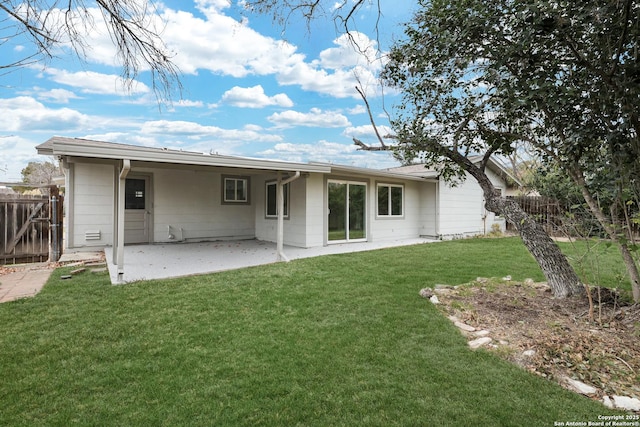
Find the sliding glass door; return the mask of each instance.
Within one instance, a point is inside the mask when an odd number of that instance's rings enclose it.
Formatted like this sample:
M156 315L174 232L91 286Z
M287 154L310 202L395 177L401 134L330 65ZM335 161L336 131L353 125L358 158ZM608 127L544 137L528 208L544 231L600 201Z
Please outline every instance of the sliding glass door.
M362 240L366 240L366 184L354 182L342 181L328 181L328 206L329 210L328 221L328 241L332 242Z

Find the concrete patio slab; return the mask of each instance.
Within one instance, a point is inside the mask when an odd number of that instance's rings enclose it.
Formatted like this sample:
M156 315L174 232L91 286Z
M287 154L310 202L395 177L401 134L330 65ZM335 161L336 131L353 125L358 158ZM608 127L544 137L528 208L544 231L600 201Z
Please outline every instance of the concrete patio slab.
M237 241L226 241L191 243L179 243L126 246L124 250L124 274L120 281L117 275L117 269L113 261L113 251L111 247L105 248L105 254L112 283L117 284L143 280L160 279L209 273L273 263L277 261L276 244L257 240L241 240ZM291 260L333 254L365 251L392 247L431 243L437 240L422 238L377 242L334 244L323 247L312 248L284 247L284 253Z

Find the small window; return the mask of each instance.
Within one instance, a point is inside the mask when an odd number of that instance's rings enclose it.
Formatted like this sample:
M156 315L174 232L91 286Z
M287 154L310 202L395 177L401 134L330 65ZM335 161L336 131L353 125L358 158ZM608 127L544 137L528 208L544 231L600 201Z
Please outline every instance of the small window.
M387 217L403 216L403 185L382 184L378 184L377 188L378 194L378 207L377 212L378 216Z
M145 193L146 181L143 179L135 179L127 178L125 182L125 209L130 210L144 210L146 207L146 202Z
M223 196L223 203L228 204L249 204L249 184L250 182L248 177L227 177L223 177L223 186L222 190Z
M266 210L265 216L268 218L277 218L277 182L267 182L266 185L266 198L265 196L266 204L265 208ZM288 183L283 186L284 196L284 209L283 216L288 219L289 215L289 185Z

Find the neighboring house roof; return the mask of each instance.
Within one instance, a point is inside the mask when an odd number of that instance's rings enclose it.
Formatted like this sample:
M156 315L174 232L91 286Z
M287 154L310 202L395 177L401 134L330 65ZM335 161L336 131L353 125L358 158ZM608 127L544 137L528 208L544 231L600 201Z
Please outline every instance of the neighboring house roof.
M343 173L420 181L425 181L425 177L391 170L378 170L316 162L302 163L221 155L160 148L146 147L76 138L54 137L36 147L38 154L56 156L65 156L104 159L127 159L132 161L155 162L161 163L226 167L261 170L277 171L331 173Z
M411 164L413 165L400 166L402 167L389 168L388 171L392 172L410 174L410 175L419 176L426 178L438 178L439 174L436 170L426 168L424 164Z
M426 178L439 178L439 172L433 169L426 168L424 164L414 164L410 165L387 169L392 172L414 175ZM498 161L493 157L487 162L487 167L500 176L509 185L517 187L521 187L522 183L516 178ZM479 164L483 158L482 156L472 156L468 158L475 164Z
M324 165L330 167L332 173L345 173L366 176L374 175L378 177L383 177L393 179L393 178L400 179L418 181L427 181L426 177L412 174L401 171L397 171L390 169L386 169L382 170L357 167L316 162L311 162L312 165Z

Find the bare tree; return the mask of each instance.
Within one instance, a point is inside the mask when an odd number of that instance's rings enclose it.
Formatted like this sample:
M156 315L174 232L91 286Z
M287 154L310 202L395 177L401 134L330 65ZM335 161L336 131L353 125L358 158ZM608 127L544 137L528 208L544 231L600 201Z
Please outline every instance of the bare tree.
M81 59L86 59L86 51L89 47L86 37L101 24L93 17L91 3L102 13L104 23L117 50L117 55L122 67L122 76L127 84L132 84L140 72L148 69L151 74L153 89L158 99L169 100L176 91L181 92L178 68L174 63L155 26L151 25L152 18L157 15L153 0L98 0L90 3L82 0L0 0L0 46L23 37L29 41L30 45L23 57L5 62L0 61L0 70L8 71L39 62L49 60L59 55L63 47L70 45L74 54Z

